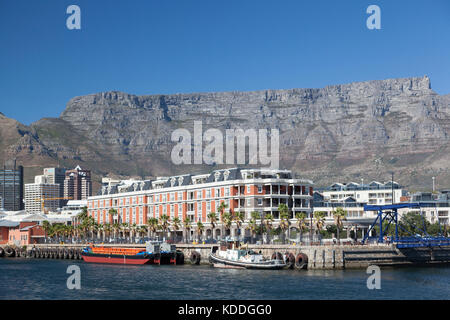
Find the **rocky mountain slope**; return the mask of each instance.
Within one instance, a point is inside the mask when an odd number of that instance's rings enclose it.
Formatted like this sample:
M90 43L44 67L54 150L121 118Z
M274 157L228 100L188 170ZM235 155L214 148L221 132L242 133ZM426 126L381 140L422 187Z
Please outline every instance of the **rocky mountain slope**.
M417 189L425 189L431 187L431 176L436 176L437 187L450 188L450 96L440 96L433 91L428 77L361 82L330 86L320 89L267 90L248 92L228 92L138 96L120 92L99 93L71 99L58 119L43 119L27 127L5 117L1 118L0 145L9 157L16 157L27 165L40 164L45 160L69 166L78 163L93 170L99 176L114 173L125 176L151 176L191 172L203 172L213 169L206 165L173 165L170 159L170 153L175 143L171 142L171 133L178 128L186 128L192 133L194 120L203 122L203 129L216 128L224 132L230 128L254 129L275 128L280 130L280 167L294 170L302 176L313 179L320 186L337 180L342 181L366 179L389 180L391 171L396 172L396 180Z

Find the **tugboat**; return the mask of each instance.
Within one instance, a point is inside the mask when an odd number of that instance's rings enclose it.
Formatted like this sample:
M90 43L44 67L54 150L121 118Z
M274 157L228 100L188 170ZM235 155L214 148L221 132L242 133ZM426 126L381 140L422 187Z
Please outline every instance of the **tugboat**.
M213 247L209 257L209 261L214 267L225 268L252 269L277 270L286 267L286 263L282 260L276 259L265 259L262 254L257 253L252 250L244 249L239 249L239 243L230 242L232 243L222 243L220 247L216 246Z

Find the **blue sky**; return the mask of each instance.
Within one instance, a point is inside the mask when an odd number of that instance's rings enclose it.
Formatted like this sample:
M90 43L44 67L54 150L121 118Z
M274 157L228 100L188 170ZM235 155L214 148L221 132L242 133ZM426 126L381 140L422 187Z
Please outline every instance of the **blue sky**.
M443 94L450 93L450 0L422 1L360 1L352 0L340 1L190 0L113 0L42 0L38 1L0 0L0 112L27 125L44 117L57 117L63 111L68 100L75 96L111 90L118 90L136 94L150 94L192 92L296 88L318 88L328 85L379 79L429 75L434 91ZM71 3L81 7L81 30L67 30L66 25L66 9ZM369 30L366 26L366 7L376 3L381 9L381 30Z

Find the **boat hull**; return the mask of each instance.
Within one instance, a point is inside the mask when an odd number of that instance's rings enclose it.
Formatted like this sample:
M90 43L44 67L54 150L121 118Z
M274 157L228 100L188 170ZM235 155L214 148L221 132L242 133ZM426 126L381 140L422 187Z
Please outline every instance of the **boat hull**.
M82 257L85 262L94 263L101 263L118 264L137 265L141 265L151 263L154 257L150 256L145 257L133 255L111 255L105 254L85 253L81 253Z
M214 267L221 268L245 269L251 269L272 270L276 270L283 269L287 265L284 263L275 263L274 260L269 261L261 263L254 263L235 261L230 260L219 257L213 254L210 254L210 262Z

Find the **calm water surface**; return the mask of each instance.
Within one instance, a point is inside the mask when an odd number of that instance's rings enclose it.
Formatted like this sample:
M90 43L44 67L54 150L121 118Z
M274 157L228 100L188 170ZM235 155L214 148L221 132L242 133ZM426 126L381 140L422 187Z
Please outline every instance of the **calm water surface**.
M368 275L362 270L314 271L281 270L275 271L217 269L207 266L154 266L150 265L138 266L130 266L99 264L88 264L81 261L59 260L35 260L20 258L0 258L0 299L450 299L450 267L404 268L382 268L381 273L381 290L368 290L366 284ZM81 268L81 290L67 290L66 281L70 275L66 273L67 267L74 264Z

